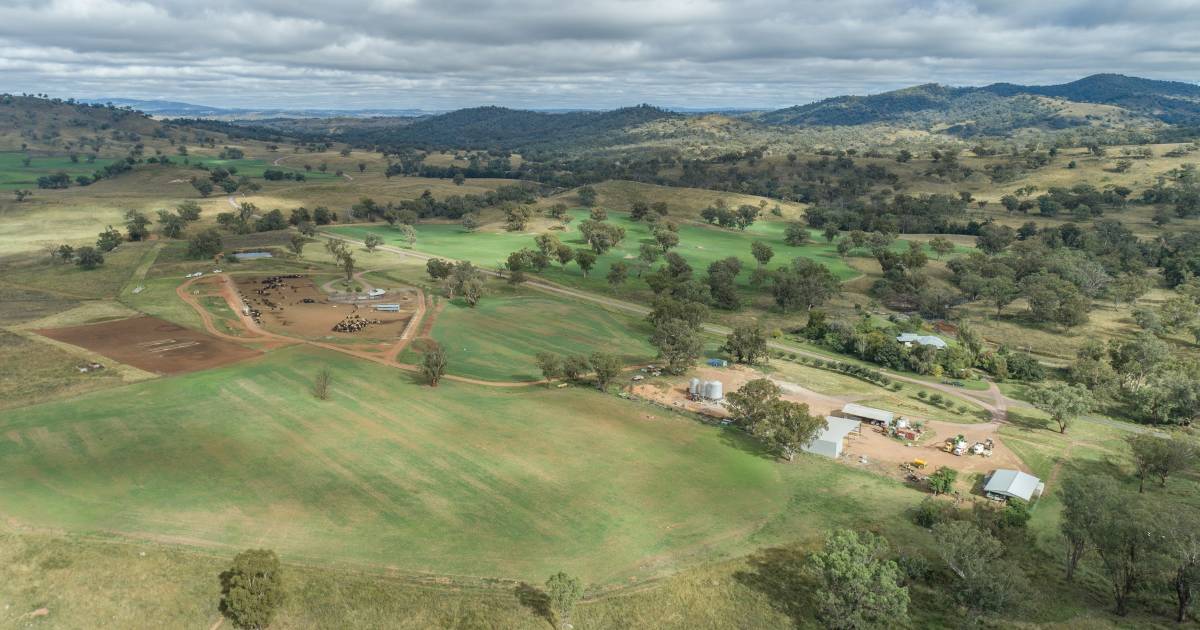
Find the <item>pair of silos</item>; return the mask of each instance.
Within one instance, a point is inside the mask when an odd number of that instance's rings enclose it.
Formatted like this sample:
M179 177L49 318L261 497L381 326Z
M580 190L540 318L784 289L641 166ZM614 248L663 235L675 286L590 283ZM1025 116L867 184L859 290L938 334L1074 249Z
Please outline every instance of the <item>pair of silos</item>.
M723 400L723 386L721 382L716 380L710 381L702 381L697 378L692 378L689 384L689 395L694 399L702 398L709 400Z

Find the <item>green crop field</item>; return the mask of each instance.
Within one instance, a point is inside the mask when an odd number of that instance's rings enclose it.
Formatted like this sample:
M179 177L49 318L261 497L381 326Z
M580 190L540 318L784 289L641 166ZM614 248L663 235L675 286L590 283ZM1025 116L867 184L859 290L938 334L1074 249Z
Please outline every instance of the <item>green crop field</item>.
M566 569L598 584L668 573L691 563L750 551L774 541L813 537L832 524L891 520L920 496L896 483L813 457L785 466L765 456L739 433L701 425L679 416L583 388L489 388L445 382L439 389L414 384L412 375L323 351L293 347L237 366L129 385L68 400L0 412L0 510L15 523L229 549L269 543L291 560L336 561L413 572L540 579L553 570ZM313 375L324 365L333 369L332 400L317 403L307 391Z
M651 332L649 324L632 317L550 296L519 295L489 295L473 308L458 300L449 303L437 318L431 334L447 351L449 373L496 381L533 380L542 378L534 360L536 354L543 351L561 354L589 354L596 351L617 352L626 363L650 360L656 353L647 340ZM417 351L410 349L405 359L414 362L420 360Z
M74 186L74 178L79 175L91 175L97 170L113 162L113 159L96 159L90 164L84 158L73 163L68 156L45 156L31 155L25 152L9 151L0 153L0 190L31 189L36 191L38 177L64 172L70 176ZM23 160L27 157L31 158L29 166L25 166Z

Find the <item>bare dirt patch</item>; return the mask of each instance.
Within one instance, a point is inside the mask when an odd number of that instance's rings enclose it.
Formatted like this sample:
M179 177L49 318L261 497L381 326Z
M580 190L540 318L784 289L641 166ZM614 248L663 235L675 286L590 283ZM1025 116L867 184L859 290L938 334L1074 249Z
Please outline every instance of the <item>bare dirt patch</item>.
M926 474L941 466L948 466L963 474L986 473L999 468L1023 470L1028 472L1028 468L1003 442L994 423L967 425L936 421L925 421L926 433L919 442L911 445L886 436L873 427L864 424L860 433L851 435L843 456L847 462L859 462L861 458L866 458L867 465L891 476L903 476L898 466L919 459L927 462ZM995 440L991 457L972 455L956 456L941 450L944 440L962 434L969 445L989 439Z
M244 304L259 312L261 324L268 331L302 338L371 341L386 341L400 337L418 306L419 292L409 288L391 289L378 299L345 301L334 300L310 277L246 276L235 278L238 292ZM372 322L357 332L335 332L334 327L353 314ZM374 309L375 304L399 304L400 312L382 312Z
M726 368L720 368L704 366L696 368L683 377L645 381L633 385L632 392L637 396L677 408L721 418L729 415L722 405L709 402L689 400L688 395L688 384L691 378L698 378L702 381L721 380L725 394L735 391L747 382L759 378L769 378L781 388L783 399L808 405L811 413L825 415L835 410L840 410L844 404L862 397L858 396L834 396L820 393L791 382L765 376L757 371L737 364Z
M923 421L925 433L919 441L910 445L884 435L865 423L859 432L850 435L842 458L847 464L858 465L865 459L865 466L886 475L902 479L903 473L898 466L920 458L928 464L927 472L946 465L965 474L989 472L1000 467L1029 471L1016 454L1003 444L996 423L963 424L924 419L905 413L904 418ZM717 368L703 366L682 377L658 378L633 384L630 391L637 396L676 408L719 418L728 417L728 412L722 404L688 399L688 383L692 377L706 380L721 380L726 393L734 391L750 380L765 377L760 372L741 366ZM865 397L860 395L831 395L813 391L798 384L767 376L780 387L784 399L807 404L814 415L838 415L843 405ZM940 450L944 440L962 434L969 445L989 439L995 440L991 457L971 455L956 456Z
M82 326L35 330L39 334L60 341L84 348L114 360L150 372L167 375L210 369L256 356L259 352L232 342L227 341L153 317L143 316Z

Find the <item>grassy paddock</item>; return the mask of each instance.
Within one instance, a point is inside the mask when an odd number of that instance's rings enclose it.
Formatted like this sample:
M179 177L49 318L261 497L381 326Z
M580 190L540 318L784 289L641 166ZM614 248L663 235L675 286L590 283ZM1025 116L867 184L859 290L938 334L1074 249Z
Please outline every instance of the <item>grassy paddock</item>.
M627 363L646 362L656 353L647 340L652 331L646 322L629 316L547 295L505 291L497 295L488 295L473 309L460 300L450 301L438 315L431 336L447 350L449 373L490 380L536 380L542 377L534 361L536 353L544 351L559 354L588 354L598 351L617 353ZM413 349L405 357L413 361L419 360L419 354Z
M580 388L503 390L447 383L436 389L415 385L412 376L328 352L293 347L228 368L151 381L0 415L0 433L17 438L0 443L0 510L19 523L227 549L269 543L295 560L392 568L404 572L539 579L561 567L599 586L641 580L781 541L816 537L828 526L890 522L918 498L916 491L815 457L784 466L765 457L739 433L700 425L672 414ZM307 389L321 366L333 368L333 397L315 404Z

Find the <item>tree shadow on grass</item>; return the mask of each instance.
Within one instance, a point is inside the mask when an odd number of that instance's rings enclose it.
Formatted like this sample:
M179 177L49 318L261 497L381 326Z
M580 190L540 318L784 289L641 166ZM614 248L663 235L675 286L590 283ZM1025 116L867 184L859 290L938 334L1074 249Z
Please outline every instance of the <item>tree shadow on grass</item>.
M760 551L749 558L750 570L735 572L733 577L741 584L766 596L773 607L791 618L796 626L802 626L810 622L815 603L811 597L816 588L813 580L804 572L805 554L794 548L769 548Z
M778 459L775 453L766 448L761 442L740 429L736 428L732 425L720 427L720 438L723 444L748 454L774 461Z
M1008 423L1026 432L1038 430L1048 430L1052 427L1050 421L1046 419L1041 419L1009 409L1007 415Z
M523 582L515 588L514 593L519 603L523 606L529 609L536 615L542 618L552 627L554 626L554 616L550 606L550 599L548 595L536 587L524 582Z

